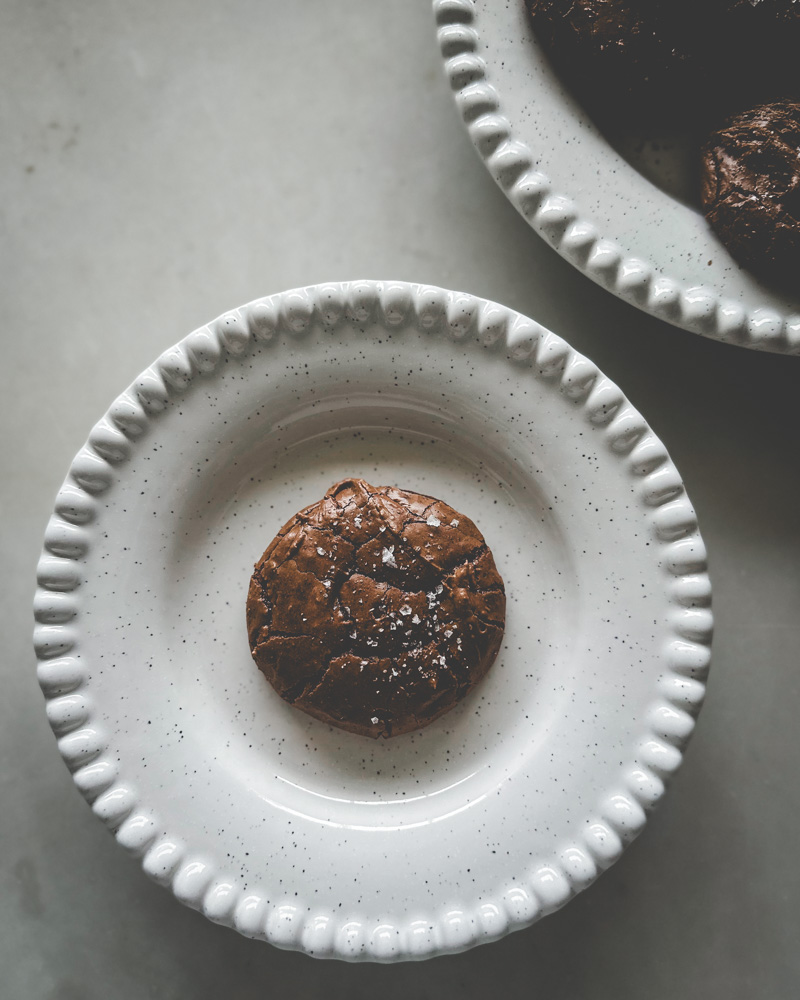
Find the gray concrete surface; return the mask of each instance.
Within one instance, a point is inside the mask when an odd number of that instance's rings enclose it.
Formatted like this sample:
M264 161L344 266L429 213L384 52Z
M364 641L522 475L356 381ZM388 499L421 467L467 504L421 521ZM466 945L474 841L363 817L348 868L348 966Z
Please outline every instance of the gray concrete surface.
M558 258L529 230L488 178L460 125L441 76L428 3L405 0L158 2L7 0L0 9L2 382L2 605L5 611L0 710L0 996L9 1000L331 998L480 998L502 990L511 996L640 1000L793 997L800 979L799 742L800 476L798 457L800 361L729 348L668 327L611 298ZM394 968L323 963L240 938L182 907L141 873L84 805L56 751L35 679L29 611L42 532L69 461L112 398L165 347L230 306L294 285L362 276L423 280L501 300L554 328L616 380L664 439L688 484L712 558L718 636L708 699L684 767L644 835L592 889L532 929L458 956Z

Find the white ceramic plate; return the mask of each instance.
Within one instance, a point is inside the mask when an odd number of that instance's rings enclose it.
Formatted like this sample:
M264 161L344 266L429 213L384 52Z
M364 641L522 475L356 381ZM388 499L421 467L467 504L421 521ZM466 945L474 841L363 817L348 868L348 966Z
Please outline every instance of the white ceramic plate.
M349 959L394 960L460 950L526 925L561 905L616 859L677 766L704 692L711 624L709 579L694 512L666 450L616 387L560 339L519 314L472 296L404 283L362 281L289 291L232 311L164 353L110 408L75 459L54 507L39 568L35 640L48 714L76 783L122 845L142 856L145 871L211 919L281 946ZM439 495L475 519L491 547L508 589L507 629L500 656L483 684L452 712L419 733L379 742L334 730L281 702L251 661L245 627L245 598L252 565L285 519L347 474Z
M522 0L434 0L439 42L456 102L475 146L503 192L536 231L578 269L625 300L680 327L718 340L752 348L790 354L800 354L800 298L787 298L767 288L735 263L697 210L677 196L690 168L685 151L647 136L624 142L627 158L617 152L564 87L538 47Z

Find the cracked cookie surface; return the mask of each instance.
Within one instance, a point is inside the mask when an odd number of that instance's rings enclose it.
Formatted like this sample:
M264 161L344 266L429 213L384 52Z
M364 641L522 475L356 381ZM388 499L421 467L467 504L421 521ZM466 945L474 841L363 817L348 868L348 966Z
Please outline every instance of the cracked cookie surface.
M497 655L504 631L505 588L483 536L471 520L440 500L392 487L374 487L357 478L334 483L321 500L301 510L284 525L255 566L247 597L247 620L250 649L259 668L282 698L302 711L339 728L370 737L390 737L422 728L454 707L483 678Z
M795 287L800 266L800 102L781 101L754 108L729 120L724 127L710 137L703 150L702 200L706 218L733 255L756 272L778 281L791 281Z

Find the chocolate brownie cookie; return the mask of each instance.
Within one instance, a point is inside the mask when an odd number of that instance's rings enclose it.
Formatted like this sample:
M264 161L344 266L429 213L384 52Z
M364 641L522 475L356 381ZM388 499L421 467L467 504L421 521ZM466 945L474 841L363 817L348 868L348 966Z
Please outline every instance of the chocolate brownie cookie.
M734 117L709 138L702 151L702 199L706 217L714 230L736 259L768 279L780 282L793 281L795 288L800 274L800 104L789 100L757 107Z
M498 653L504 630L505 589L489 548L473 522L440 500L392 487L374 487L357 478L335 483L321 500L301 510L284 525L254 568L246 604L250 648L257 665L283 699L308 714L347 731L371 737L399 735L423 727L454 707L485 675Z
M702 23L687 0L525 0L537 37L559 70L591 109L624 116L682 114L694 95L701 66L694 54Z

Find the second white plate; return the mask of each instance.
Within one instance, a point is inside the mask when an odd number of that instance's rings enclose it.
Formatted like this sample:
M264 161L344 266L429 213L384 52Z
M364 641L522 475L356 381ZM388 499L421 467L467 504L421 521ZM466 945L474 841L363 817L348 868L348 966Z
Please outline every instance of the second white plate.
M699 211L654 183L616 151L566 89L538 47L523 0L497 3L486 0L434 0L439 43L456 102L473 142L495 180L530 225L563 256L593 280L634 305L682 328L731 344L779 353L800 354L800 300L776 293L738 266L710 229Z

